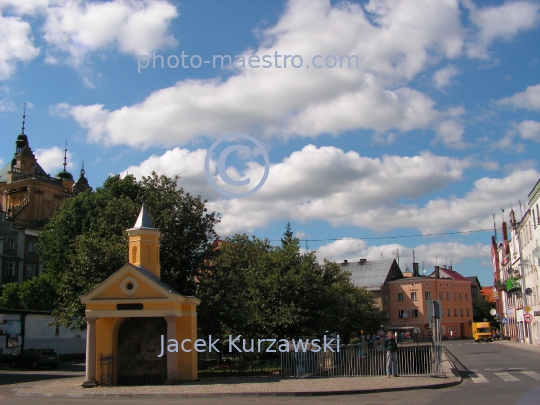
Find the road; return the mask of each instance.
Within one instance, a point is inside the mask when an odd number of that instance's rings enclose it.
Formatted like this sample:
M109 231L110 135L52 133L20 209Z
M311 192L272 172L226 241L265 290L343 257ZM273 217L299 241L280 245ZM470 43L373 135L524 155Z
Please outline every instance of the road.
M435 390L420 390L357 395L314 397L228 397L188 399L172 398L141 399L135 398L77 398L13 397L13 384L18 381L33 381L41 378L54 379L76 374L80 377L82 370L63 366L57 370L21 371L0 370L0 405L30 405L67 404L88 405L97 403L111 405L123 405L146 404L150 401L162 404L197 405L223 405L227 404L242 405L258 404L263 405L277 404L290 405L318 404L391 405L462 405L474 404L538 405L540 401L540 351L533 352L499 343L475 343L471 340L445 342L445 345L455 357L457 367L464 378L463 384L453 387Z

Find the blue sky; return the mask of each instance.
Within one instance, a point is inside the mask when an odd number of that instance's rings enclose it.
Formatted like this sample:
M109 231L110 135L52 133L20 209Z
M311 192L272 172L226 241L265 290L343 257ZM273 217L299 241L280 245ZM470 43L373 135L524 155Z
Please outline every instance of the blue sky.
M338 1L316 0L266 1L150 1L0 0L0 80L1 164L10 162L21 126L22 105L27 102L26 133L41 165L53 175L61 169L64 142L68 141L69 169L76 177L83 161L91 186L100 186L109 174L130 172L140 177L154 171L183 177L179 184L192 193L202 195L223 218L217 230L222 237L241 232L279 240L287 222L320 259L347 260L391 258L399 251L401 268L412 265L412 250L421 265L451 264L464 275L478 275L484 286L491 283L490 239L493 232L454 233L493 228L493 213L498 226L511 207L518 211L537 180L540 139L540 3L536 1ZM204 171L205 153L215 141L228 134L247 134L261 141L271 160L268 179L259 191L246 198L225 198L208 184ZM251 153L230 153L226 170L232 179L252 179L250 186L229 192L247 191L262 178L265 163L259 149L244 141ZM272 67L212 67L211 63L196 68L198 57L212 62L214 55L271 57ZM277 68L275 53L294 56L297 67ZM226 188L214 169L218 157L228 143L222 143L213 154L210 165L215 182ZM357 58L359 65L329 67L344 55ZM183 51L188 68L173 67ZM323 67L315 70L313 62L322 63Z

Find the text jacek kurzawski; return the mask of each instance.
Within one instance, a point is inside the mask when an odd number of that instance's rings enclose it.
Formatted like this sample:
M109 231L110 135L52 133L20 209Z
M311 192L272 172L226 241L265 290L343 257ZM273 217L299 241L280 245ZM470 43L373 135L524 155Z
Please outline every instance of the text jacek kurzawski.
M241 339L242 335L238 335L234 338L229 334L228 345L228 353L235 351L240 353L261 352L261 349L267 353L284 352L307 352L308 350L312 352L328 351L333 352L339 352L340 342L340 338L338 334L336 338L328 339L325 334L322 339L299 339L290 341L286 339ZM162 357L165 352L165 348L169 352L180 352L178 351L189 352L193 350L200 352L212 351L221 352L216 346L220 341L220 339L212 340L211 334L207 340L203 339L198 339L194 342L190 339L185 339L180 342L175 339L168 339L166 348L165 345L165 336L161 334L161 353L157 357ZM269 343L268 348L261 347L265 342ZM329 346L335 342L335 348Z

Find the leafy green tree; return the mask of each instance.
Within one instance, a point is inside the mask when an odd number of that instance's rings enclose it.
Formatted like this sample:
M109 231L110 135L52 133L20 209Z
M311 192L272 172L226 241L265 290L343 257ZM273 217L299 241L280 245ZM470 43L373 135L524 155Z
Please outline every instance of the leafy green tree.
M205 332L215 335L241 334L247 337L258 337L263 336L285 338L320 336L326 331L339 332L348 337L350 332L362 329L376 331L384 318L383 312L374 306L371 292L356 287L351 283L349 274L336 264L326 261L323 265L319 264L314 252L300 254L299 239L294 238L288 223L281 246L271 247L267 240L250 239L245 235L238 235L225 241L217 251L217 256L205 274L201 276L197 295L202 301L199 310L199 324Z
M51 311L55 307L57 299L57 295L54 284L46 275L42 277L35 277L20 284L16 283L10 283L2 286L2 290L0 296L0 308L9 309L17 309L36 310Z
M266 256L271 248L268 241L237 234L215 246L216 255L206 268L199 275L196 296L202 300L198 308L198 323L205 333L220 336L236 333L244 334L248 333L253 321L251 299L248 288L248 273L253 270L254 261L258 258Z
M491 324L493 326L499 327L499 323L496 320L494 316L490 314L490 311L496 307L495 303L487 301L483 294L479 293L473 300L473 306L474 322L481 322L487 319Z
M219 217L215 212L209 213L206 207L206 201L185 192L183 188L177 188L179 177L169 178L163 175L158 177L154 172L151 176L143 178L140 184L144 193L144 199L154 224L162 233L160 241L162 276L163 280L178 291L186 295L194 295L196 291L196 276L205 267L205 263L212 259L214 251L212 244L218 237L214 230L214 226L219 222Z
M32 278L20 284L19 293L19 297L22 309L31 310L52 311L56 306L58 298L55 288L54 280L51 280L48 275L44 275L44 276Z
M1 286L0 304L0 308L5 309L23 309L21 301L19 296L20 286L16 281L12 283L8 283Z
M292 243L294 243L293 233L291 229L291 225L289 221L286 226L286 231L284 232L284 236L281 240L282 244L282 247L284 247Z
M190 295L195 291L194 269L204 266L205 260L211 252L210 246L216 235L213 228L220 216L214 212L209 213L200 197L194 197L177 187L178 177L173 179L154 173L138 182L132 175L109 177L102 186L95 191L87 191L67 200L55 214L40 237L38 252L44 263L44 271L54 283L57 299L53 313L63 325L84 328L84 306L78 298L92 289L124 265L128 258L128 239L125 231L133 226L141 207L142 201L146 202L150 216L154 224L161 232L160 262L162 267L162 279L183 294Z

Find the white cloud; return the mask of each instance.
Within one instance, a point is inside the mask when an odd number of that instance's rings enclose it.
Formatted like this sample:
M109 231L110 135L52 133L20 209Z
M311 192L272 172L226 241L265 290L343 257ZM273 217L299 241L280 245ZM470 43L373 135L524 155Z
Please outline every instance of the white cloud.
M500 6L494 6L478 8L468 0L464 0L463 3L469 10L471 21L477 26L478 30L473 36L473 40L467 44L467 53L469 57L485 59L489 59L489 54L487 49L494 40L499 39L508 39L513 37L525 30L534 28L538 23L539 19L540 5L532 2L522 1L507 2Z
M451 84L451 79L459 73L457 69L452 64L448 66L440 69L435 72L433 76L433 80L436 86L439 90L443 90L443 88Z
M524 139L533 140L536 142L540 143L540 122L529 120L525 120L515 126L520 135Z
M153 155L137 166L131 166L120 174L123 176L128 173L133 175L139 179L144 176L148 176L154 171L159 174L164 174L170 177L181 176L179 185L192 194L197 195L202 195L206 198L210 197L217 199L219 194L210 187L207 181L204 171L204 162L206 154L206 150L200 149L192 152L186 149L175 148L166 152L160 156Z
M14 109L14 104L10 96L10 90L8 86L4 85L5 86L0 86L0 112L6 111L10 111Z
M540 111L540 84L535 85L527 87L525 91L517 93L510 97L508 97L498 100L498 104L515 108L521 108L536 111Z
M22 21L20 17L5 17L0 14L0 80L5 80L11 77L15 70L18 62L28 62L37 57L39 53L39 49L34 46L30 36L31 28L29 23Z
M418 229L421 233L433 233L449 230L461 230L490 229L492 225L491 215L512 201L525 200L531 184L536 183L540 174L529 166L517 167L503 178L485 177L477 180L469 191L460 196L434 197L421 203L415 202L461 180L466 169L475 165L476 158L459 159L425 153L413 157L384 156L379 159L364 157L353 151L345 152L337 148L308 145L293 153L281 162L272 164L267 181L261 189L249 197L240 199L220 199L220 195L208 184L204 174L205 150L188 151L177 147L161 156L153 156L138 166L130 167L127 171L137 176L148 175L154 170L159 173L182 176L180 183L186 190L209 199L209 208L223 214L222 222L216 227L219 234L232 234L238 232L248 232L268 226L272 221L324 221L335 227L350 226L384 232L398 228ZM263 168L256 162L248 162L235 176L245 178L260 179ZM215 176L216 183L223 185L219 178Z
M167 33L171 20L177 17L178 13L175 7L166 1L154 0L115 0L106 2L92 1L86 2L79 0L65 0L56 2L46 9L46 21L44 25L44 39L49 45L47 61L54 63L62 60L73 66L80 66L89 52L102 51L114 48L125 54L136 55L140 53L149 53L153 50L176 44L175 39Z
M13 13L19 15L30 14L34 14L39 11L44 11L48 6L50 2L49 0L23 0L25 1L17 0L0 0L0 11L5 11Z
M397 259L397 254L399 254L400 266L402 271L405 271L406 265L411 266L413 259L413 249L416 262L422 263L423 261L427 271L426 274L430 274L436 262L440 265L444 265L447 259L448 264L459 264L468 259L473 259L489 257L490 253L490 246L479 243L470 245L456 242L438 242L427 244L421 244L411 248L395 243L375 246L369 246L368 241L357 239L346 239L333 242L320 247L316 251L317 257L321 262L325 257L331 261L341 262L344 260L351 262L364 258L368 260Z
M36 158L41 167L48 173L54 176L56 172L63 169L64 155L64 150L57 147L53 147L48 149L36 149L35 154ZM73 169L72 155L68 150L67 155L67 169Z
M311 65L314 55L357 55L359 68L288 68L250 69L240 70L225 80L187 80L154 92L141 103L112 111L103 105L75 106L68 111L88 132L88 141L111 145L121 144L143 148L156 144L156 133L167 133L168 137L161 137L158 141L162 146L171 147L188 143L198 135L216 136L232 132L282 137L295 136L316 136L322 133L338 134L343 131L360 128L373 130L378 133L426 128L441 118L441 113L435 109L435 102L423 93L410 88L405 85L434 60L441 57L454 58L460 55L465 33L460 23L460 11L457 1L422 1L411 3L374 0L364 7L346 2L334 5L328 0L291 0L276 25L261 32L261 44L257 50L245 50L245 55L272 55L276 52L282 55L301 55L305 65Z
M462 149L472 146L463 140L463 135L465 131L463 125L459 120L454 119L450 119L441 122L437 128L437 136L434 141L435 142L440 141L450 148L457 149Z

